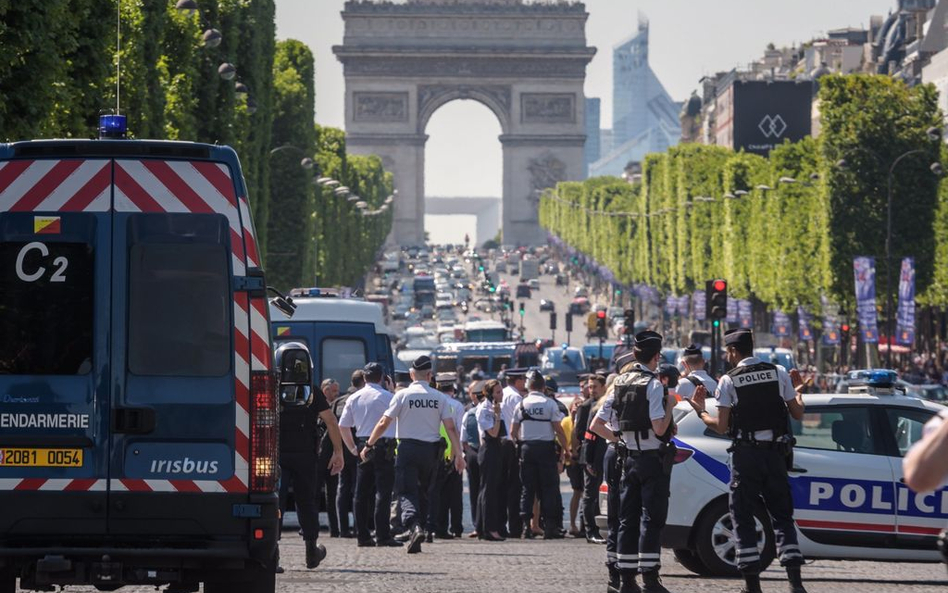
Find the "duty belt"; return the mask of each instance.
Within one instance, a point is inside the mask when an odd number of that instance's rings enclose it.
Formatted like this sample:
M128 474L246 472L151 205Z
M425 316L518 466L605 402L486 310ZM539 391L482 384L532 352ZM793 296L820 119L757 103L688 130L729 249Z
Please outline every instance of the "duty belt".
M741 439L732 440L732 448L743 448L747 447L751 448L772 450L783 446L783 443L772 441L754 441Z

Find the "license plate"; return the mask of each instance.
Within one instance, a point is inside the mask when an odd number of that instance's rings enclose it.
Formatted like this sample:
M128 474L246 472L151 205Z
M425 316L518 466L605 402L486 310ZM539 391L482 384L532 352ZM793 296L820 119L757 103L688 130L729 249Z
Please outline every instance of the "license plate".
M56 449L34 448L1 448L0 453L0 467L81 467L83 463L83 449Z

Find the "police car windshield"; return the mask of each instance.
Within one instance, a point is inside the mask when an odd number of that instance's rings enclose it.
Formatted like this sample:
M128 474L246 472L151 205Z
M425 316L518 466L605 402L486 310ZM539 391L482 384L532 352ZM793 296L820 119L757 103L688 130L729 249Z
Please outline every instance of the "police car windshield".
M68 375L85 374L91 371L93 347L94 257L91 244L48 241L0 242L0 326L0 374L29 375ZM31 215L28 222L33 224Z

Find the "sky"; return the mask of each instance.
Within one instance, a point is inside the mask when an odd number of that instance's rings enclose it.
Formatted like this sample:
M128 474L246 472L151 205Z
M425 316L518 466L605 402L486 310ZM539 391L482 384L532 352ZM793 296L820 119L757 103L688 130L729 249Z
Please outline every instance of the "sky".
M790 45L823 35L827 30L851 26L867 26L872 14L884 15L897 6L897 0L585 0L589 18L587 25L587 43L599 51L587 70L586 96L602 98L602 127L611 126L612 47L635 32L639 11L650 20L650 64L674 100L685 101L703 75L743 66L760 57L767 44ZM426 131L430 137L426 150L426 196L500 197L502 190L502 160L499 140L500 124L487 108L473 101L459 101L446 105L433 115ZM344 128L344 82L341 65L332 53L331 47L342 43L343 25L340 14L345 0L276 0L277 37L281 39L294 38L306 43L314 52L316 63L316 120L321 124Z

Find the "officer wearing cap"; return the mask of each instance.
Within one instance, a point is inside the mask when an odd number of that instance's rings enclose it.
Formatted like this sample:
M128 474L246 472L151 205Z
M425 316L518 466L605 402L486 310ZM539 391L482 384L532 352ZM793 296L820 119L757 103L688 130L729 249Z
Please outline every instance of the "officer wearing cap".
M729 507L738 542L736 556L738 567L745 579L743 593L760 593L760 561L753 507L762 499L771 517L780 562L787 570L791 593L805 593L800 568L804 562L793 518L793 507L787 471L793 442L789 429L789 416L799 421L805 412L802 396L798 391L803 385L798 372L788 373L784 367L764 362L753 356L753 333L747 329L735 329L725 333L726 358L734 368L721 378L717 388L717 418L713 417L705 408L706 390L703 386L697 388L690 403L706 425L721 434L727 433L732 439Z
M544 526L544 539L561 539L562 507L557 495L559 490L559 476L557 464L563 462L567 444L561 422L564 418L555 401L545 395L545 378L537 371L529 371L526 380L529 391L515 411L511 431L514 440L521 445L520 460L520 480L522 485L520 503L520 516L525 528L524 537L533 538L533 532L529 527L533 514L533 500L539 495L541 513ZM558 454L555 447L558 442L561 448Z
M462 532L463 487L462 474L455 469L453 463L453 452L444 425L441 426L441 436L446 445L443 459L439 460L435 478L429 491L429 508L427 540L430 544L434 537L441 539L453 539L460 536ZM456 427L463 427L464 407L456 398L456 388L457 376L455 372L437 373L434 380L434 387L447 396L452 418Z
M526 385L526 375L527 369L516 368L506 370L505 375L507 385L503 391L503 399L501 403L501 414L506 430L502 443L503 451L503 466L502 471L506 492L506 528L505 532L507 536L516 539L520 538L524 528L520 516L521 483L520 478L520 460L515 444L511 439L509 430L513 424L514 413L528 392Z
M668 396L657 375L662 346L662 336L650 330L635 335L633 348L616 359L620 373L591 426L591 430L611 442L617 442L616 458L621 469L620 506L618 517L616 563L610 570L609 590L624 593L668 593L660 581L661 533L667 516L670 479L670 461L675 452L667 445L674 433L673 411L676 400ZM618 431L610 432L605 427L610 419L618 424ZM640 589L635 579L636 572L642 574L644 586Z
M682 362L685 368L685 377L679 380L678 393L683 399L690 399L693 395L695 390L698 385L703 385L709 394L715 394L717 387L717 381L710 376L705 369L706 363L700 348L693 343L684 349L682 358Z
M675 365L667 363L659 365L658 377L667 393L675 395L676 402L681 400L680 394L676 393L680 383L681 373Z
M477 418L477 411L483 399L483 393L484 381L473 381L468 387L468 396L472 404L463 416L460 437L465 455L465 461L468 478L468 484L471 519L475 529L468 537L475 537L479 535L477 529L478 523L478 500L480 488L480 468L478 460L478 455L480 447L480 439Z
M394 426L390 426L376 442L374 452L367 461L358 464L355 482L354 509L356 532L359 547L396 547L402 544L391 539L389 517L394 481L394 465L396 444ZM358 458L371 433L390 405L393 394L381 385L384 374L380 364L371 361L362 369L366 385L349 396L343 409L340 421L343 442L354 457ZM375 539L370 536L370 525L374 519ZM355 439L351 436L354 429Z
M409 543L407 550L409 554L419 553L424 539L422 524L427 517L427 492L434 472L441 440L440 427L444 424L453 449L455 467L460 473L465 468L456 428L446 396L429 385L432 369L432 362L429 356L420 356L413 363L410 371L413 383L393 396L388 408L371 433L361 453L363 461L367 460L391 424L395 422L399 449L395 464L395 490L399 498L402 511L401 520L404 527L410 531Z
M501 404L503 396L503 389L498 380L490 380L483 384L482 393L482 402L477 406L476 416L480 441L478 453L478 464L480 471L480 489L478 497L478 504L476 530L479 538L488 541L504 541L502 533L504 527L506 499L503 470L504 460L503 443L507 436L508 432L501 413Z

